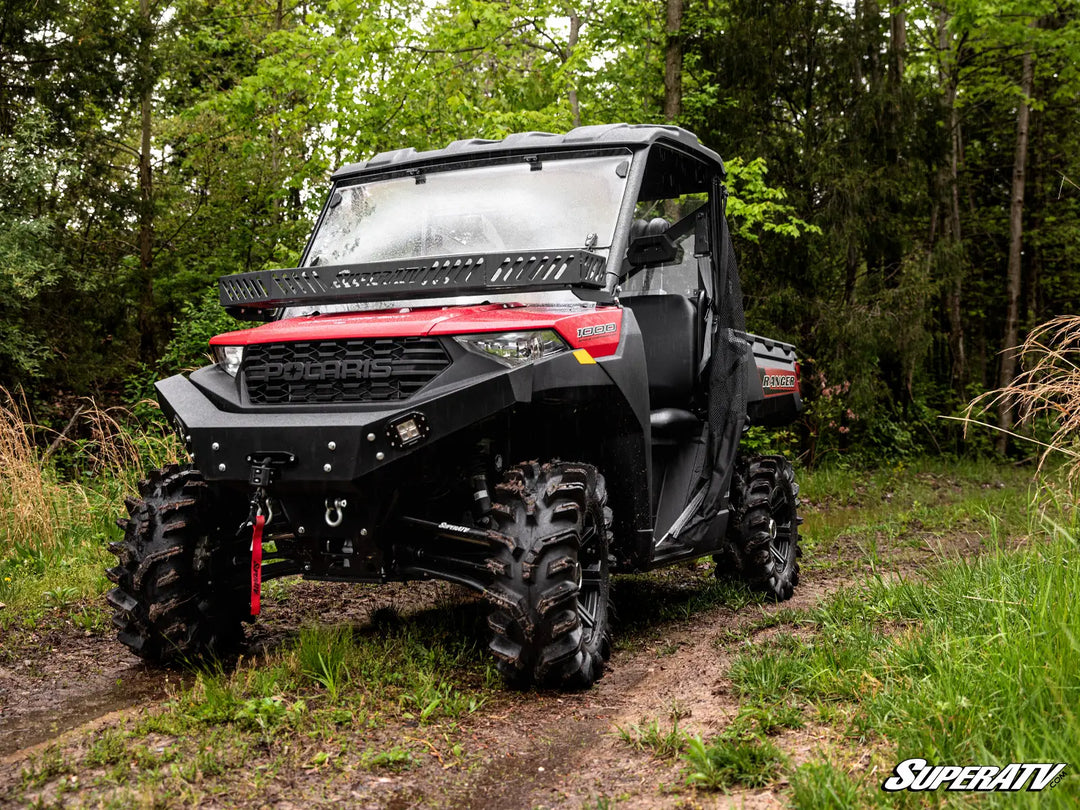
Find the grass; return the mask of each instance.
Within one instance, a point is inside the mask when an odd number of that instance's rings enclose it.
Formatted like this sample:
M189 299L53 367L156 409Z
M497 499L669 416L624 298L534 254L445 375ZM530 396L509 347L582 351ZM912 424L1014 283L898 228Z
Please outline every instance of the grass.
M687 785L706 790L727 790L737 787L757 788L772 784L780 774L786 759L779 748L769 737L788 729L799 729L805 724L801 708L789 703L745 703L723 733L706 740L699 736L691 736L678 726L687 709L676 705L671 713L672 727L666 731L657 720L642 719L640 724L616 728L620 739L633 749L649 754L659 760L671 761L678 760L683 766L683 774Z
M391 718L419 719L422 723L467 715L482 707L487 691L499 683L496 674L475 642L475 632L463 632L452 617L425 615L401 623L393 632L383 633L368 629L314 627L303 629L293 645L280 651L242 662L228 672L219 666L198 672L194 686L180 694L165 713L149 722L144 730L175 734L200 723L237 725L248 730L276 730L277 726L300 727L315 734L332 734L335 726L343 723L376 726Z
M978 550L990 524L997 536L1025 534L1029 528L1031 470L979 461L952 461L920 459L871 470L835 467L798 471L805 521L801 529L804 571L858 575L885 571L883 560L901 558L914 568ZM658 658L676 652L665 640L664 623L690 621L715 607L737 612L762 608L768 600L739 583L713 579L711 563L700 560L641 575L619 576L614 588L618 622L615 640L617 649L637 648L644 642L656 643ZM762 615L759 623L732 633L718 643L727 643L761 628L802 622L788 609ZM961 541L953 551L941 547L942 536Z
M352 632L350 628L317 626L319 627L302 629L296 653L302 674L324 688L333 702L345 686L351 677L345 661L352 646Z
M659 759L674 759L685 750L688 740L687 734L679 729L677 718L669 731L662 731L658 720L647 720L643 718L640 724L617 728L618 734L623 741L636 750L649 753Z
M800 475L802 500L814 508L808 509L802 531L804 549L809 559L842 543L862 548L860 563L874 558L877 544L908 543L916 547L937 535L961 531L981 532L990 513L1004 526L1027 528L1029 500L1019 494L1030 486L1030 469L1005 467L985 461L958 461L946 463L940 460L922 459L871 470L830 467Z
M1079 740L1072 699L1080 689L1080 671L1073 666L1080 631L1075 610L1055 608L1080 590L1074 533L1066 529L1048 540L1045 514L1068 514L1068 509L1046 509L1046 492L1030 487L1030 470L984 464L920 461L875 471L828 469L800 475L804 500L813 504L804 526L804 570L826 571L837 566L865 572L858 587L845 588L819 608L775 610L718 637L717 644L743 646L729 673L743 706L724 732L710 739L690 738L681 729L652 720L619 731L624 743L663 759L679 759L689 785L725 790L773 783L786 773L791 785L787 795L794 807L840 807L938 803L939 797L884 796L879 784L895 763L912 755L947 764L996 763L1016 760L1065 762ZM645 601L675 622L717 605L740 611L757 603L754 595L683 572L677 577L642 578L630 601ZM838 730L840 759L834 749L794 768L785 765L780 734L811 722ZM1080 794L1080 783L1063 780L1054 793L1008 799L1071 806ZM868 749L879 769L873 777L864 765L848 769L845 745ZM649 617L631 612L630 632L649 637ZM757 636L763 629L797 626L799 632Z
M848 773L828 761L805 763L792 773L790 780L791 790L791 806L797 810L845 810L870 804L872 795L860 784L854 781Z
M759 735L744 735L736 733L724 733L707 743L700 737L690 738L683 758L687 765L686 774L687 784L710 790L725 790L739 786L750 788L764 787L775 781L784 763L784 756L778 747L768 739Z
M746 652L735 659L729 674L742 697L772 702L794 696L806 700L853 705L854 711L846 731L850 737L863 740L884 739L894 762L917 756L937 764L1004 764L1012 761L1069 762L1080 745L1080 667L1080 612L1073 599L1080 589L1076 528L1057 528L1047 540L1016 549L1001 543L977 558L944 562L918 579L872 578L859 588L843 590L810 615L817 631L807 640L795 637L769 650ZM823 796L849 797L855 785L818 766L792 782L801 806L830 806ZM1080 797L1080 774L1073 773L1048 793L985 797L989 804L1073 806ZM825 804L808 804L815 795Z
M176 457L176 443L164 434L134 432L125 426L125 413L118 409L104 410L84 405L75 424L80 439L48 436L30 420L24 399L0 389L0 550L0 630L70 614L77 609L83 616L83 629L96 629L105 625L103 611L95 601L109 586L103 570L114 560L107 550L107 542L119 536L113 521L123 513L122 501L148 466L157 466ZM53 453L41 448L45 438L57 440Z
M1080 316L1064 315L1038 326L1030 331L1019 351L1020 372L1008 387L987 392L974 400L968 408L966 418L969 423L988 427L986 423L972 420L973 413L990 419L988 412L1004 403L1017 414L1020 426L1016 429L1032 435L1009 434L1028 442L1040 451L1040 469L1053 453L1066 460L1069 482L1074 486L1080 482L1080 451L1076 439L1080 434L1080 368L1075 361L1080 347Z

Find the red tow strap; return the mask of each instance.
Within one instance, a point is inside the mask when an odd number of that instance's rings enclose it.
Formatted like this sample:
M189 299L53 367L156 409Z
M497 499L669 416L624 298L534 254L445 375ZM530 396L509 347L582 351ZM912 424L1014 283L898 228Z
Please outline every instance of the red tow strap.
M250 612L252 616L259 616L261 609L261 588L262 576L261 572L262 558L262 540L265 518L262 514L258 514L255 519L252 539Z

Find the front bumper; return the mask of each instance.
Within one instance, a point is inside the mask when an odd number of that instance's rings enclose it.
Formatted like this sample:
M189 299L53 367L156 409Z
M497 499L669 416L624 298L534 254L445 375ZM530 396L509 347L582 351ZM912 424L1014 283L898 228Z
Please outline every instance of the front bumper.
M243 403L236 393L235 381L215 366L200 369L188 376L176 375L155 384L164 413L173 421L207 481L247 483L252 459L269 454L294 456L296 461L275 470L274 481L326 485L353 481L514 407L571 387L586 393L614 387L605 362L583 364L570 352L512 369L468 353L422 391L406 400L366 404L259 407ZM425 428L423 438L404 447L397 439L396 423L420 413Z
M208 481L247 482L251 458L266 454L292 454L296 460L275 472L276 482L338 483L355 480L451 434L511 407L531 385L532 367L490 372L459 386L443 386L407 400L341 409L299 408L286 412L254 409L228 410L220 407L197 381L223 373L214 366L196 371L191 378L178 374L155 384L162 408L181 434L196 465ZM427 431L423 438L402 448L393 425L413 414L421 414Z

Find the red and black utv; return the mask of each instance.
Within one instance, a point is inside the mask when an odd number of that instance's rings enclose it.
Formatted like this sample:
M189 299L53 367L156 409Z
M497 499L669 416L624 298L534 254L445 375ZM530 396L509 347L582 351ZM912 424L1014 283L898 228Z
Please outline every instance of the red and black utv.
M583 688L601 676L610 648L610 576L713 555L719 576L735 576L783 600L798 582L798 491L789 462L778 456L744 456L738 446L748 425L786 425L802 409L794 347L745 332L740 284L725 215L724 164L692 134L676 127L612 125L578 128L566 134L522 133L497 141L457 141L438 151L397 150L339 169L298 268L240 273L220 279L221 302L233 315L267 323L213 338L214 365L156 383L161 405L187 445L192 464L155 471L129 506L108 596L121 641L145 659L161 661L225 652L242 641L242 623L258 613L261 581L282 576L371 583L437 578L475 588L490 604L490 649L509 682Z

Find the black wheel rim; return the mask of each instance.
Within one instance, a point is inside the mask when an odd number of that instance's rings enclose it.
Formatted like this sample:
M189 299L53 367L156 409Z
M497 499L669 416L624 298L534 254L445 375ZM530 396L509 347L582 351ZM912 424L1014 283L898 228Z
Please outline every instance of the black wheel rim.
M578 558L580 574L577 612L583 628L585 645L590 646L600 629L604 619L603 612L605 608L605 559L601 534L592 515L587 513L582 531Z
M779 574L785 573L792 563L794 512L791 501L783 486L777 486L772 491L770 498L770 522L769 531L770 539L769 548L771 561L775 571Z

